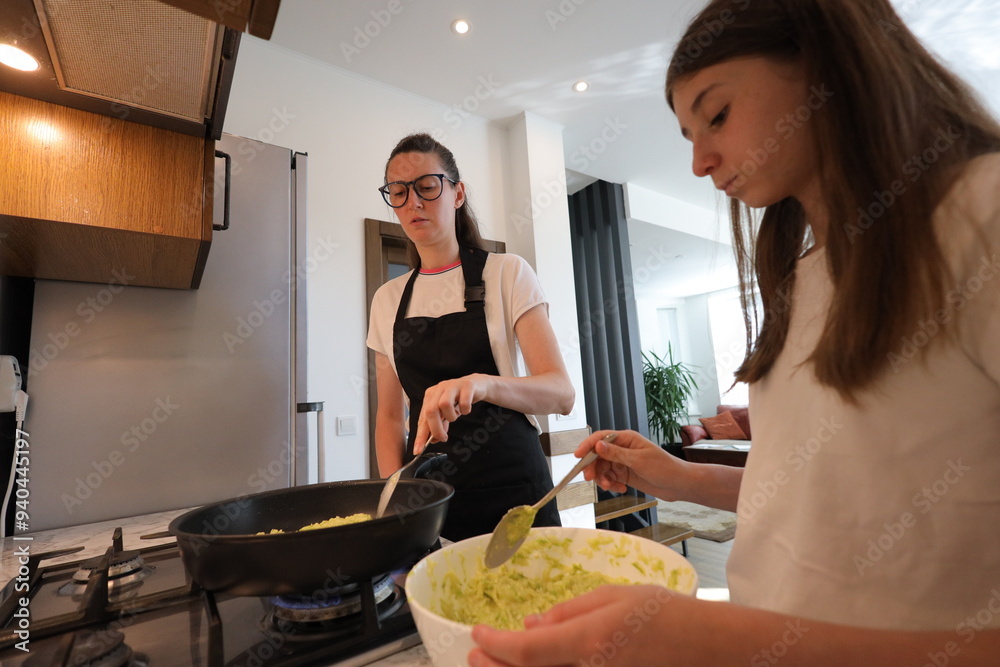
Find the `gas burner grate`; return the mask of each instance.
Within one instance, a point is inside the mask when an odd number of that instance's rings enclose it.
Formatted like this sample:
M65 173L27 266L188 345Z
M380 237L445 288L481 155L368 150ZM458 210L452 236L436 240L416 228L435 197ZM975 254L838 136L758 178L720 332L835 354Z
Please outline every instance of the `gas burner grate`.
M412 646L419 640L402 585L406 577L403 570L324 591L320 600L297 597L244 597L207 591L191 580L175 543L139 548L143 568L112 578L113 565L133 563L136 556L121 549L120 530L115 532L114 544L99 558L45 565L42 561L80 551L76 549L47 554L31 554L32 562L27 566L33 615L30 655L13 648L18 639L11 631L10 595L0 601L0 663L14 667L153 667L176 664L199 664L205 667L271 667L314 664L330 664L356 659L375 660ZM128 586L122 583L148 572L148 576ZM81 575L77 571L88 572L86 583Z

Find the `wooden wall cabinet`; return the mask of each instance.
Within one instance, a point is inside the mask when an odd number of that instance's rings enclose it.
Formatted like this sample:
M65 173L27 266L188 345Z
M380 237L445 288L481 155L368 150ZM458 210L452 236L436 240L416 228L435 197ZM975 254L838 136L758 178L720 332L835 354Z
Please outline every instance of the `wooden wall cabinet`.
M171 288L196 288L200 283L212 235L214 141L0 92L0 275Z

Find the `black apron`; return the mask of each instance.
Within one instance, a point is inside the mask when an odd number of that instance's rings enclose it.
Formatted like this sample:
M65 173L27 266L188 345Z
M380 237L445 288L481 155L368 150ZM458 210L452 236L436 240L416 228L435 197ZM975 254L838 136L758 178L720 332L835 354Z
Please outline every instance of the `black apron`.
M535 504L553 485L536 430L523 413L481 401L473 404L471 411L450 424L447 443L433 443L426 451L443 453L423 476L450 484L456 489L450 502L442 536L453 541L491 532L507 510L514 506ZM425 390L439 382L476 373L499 375L490 344L484 305L485 289L482 278L488 252L461 246L460 255L465 282L465 310L436 317L405 317L418 271L414 271L402 293L393 328L394 357L399 380L410 402L409 433L404 461L412 460L417 425ZM533 526L561 526L556 503L552 501L540 510Z

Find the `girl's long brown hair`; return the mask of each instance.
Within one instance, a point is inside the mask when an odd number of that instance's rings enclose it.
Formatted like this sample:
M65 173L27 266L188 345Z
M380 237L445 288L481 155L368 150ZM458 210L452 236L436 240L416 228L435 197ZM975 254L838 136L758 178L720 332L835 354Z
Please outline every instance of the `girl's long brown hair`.
M415 133L402 138L393 149L386 163L385 172L393 158L400 154L413 152L417 153L434 154L439 158L449 179L458 183L461 178L453 153L430 135L425 133ZM476 217L469 202L468 193L466 193L466 199L456 211L455 231L459 243L476 248L485 249ZM421 265L419 255L414 244L407 238L407 257L412 268L419 269Z
M674 53L667 72L666 93L670 105L675 84L701 69L735 58L761 56L802 62L811 84L827 98L809 119L829 218L826 253L835 291L823 333L811 357L818 380L851 401L885 371L893 355L944 302L946 282L950 277L932 223L932 213L971 158L1000 149L1000 127L961 80L935 60L904 25L887 0L714 0L692 21ZM747 340L747 354L736 374L737 381L753 382L766 376L784 346L788 330L795 265L810 240L804 210L796 200L790 198L767 207L761 216L732 198L730 208ZM762 322L755 307L754 286L760 293Z

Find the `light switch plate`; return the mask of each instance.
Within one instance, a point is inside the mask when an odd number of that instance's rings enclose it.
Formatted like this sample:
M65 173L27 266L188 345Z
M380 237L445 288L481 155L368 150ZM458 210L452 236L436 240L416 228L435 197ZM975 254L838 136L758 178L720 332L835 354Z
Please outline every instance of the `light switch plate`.
M353 416L338 416L336 419L336 432L338 436L349 435L353 435L357 434L357 417L352 415Z

